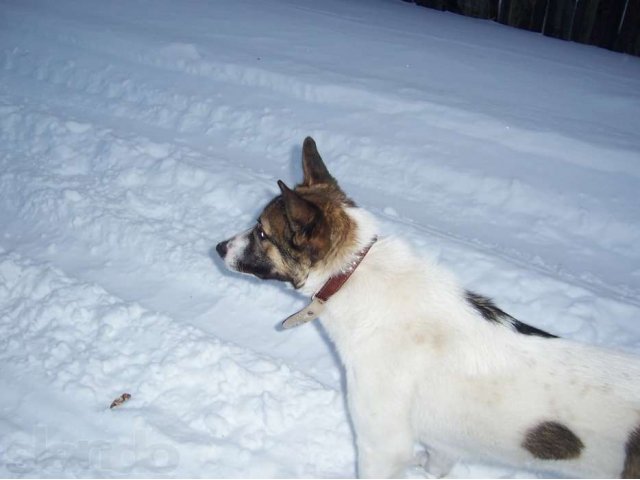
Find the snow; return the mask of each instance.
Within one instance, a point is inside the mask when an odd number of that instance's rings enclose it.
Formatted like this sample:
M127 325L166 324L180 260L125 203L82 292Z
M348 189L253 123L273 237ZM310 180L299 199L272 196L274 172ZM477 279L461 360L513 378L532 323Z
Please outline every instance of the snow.
M339 361L318 323L283 333L274 327L306 300L275 282L262 282L225 271L211 247L252 224L264 203L277 192L276 179L292 184L301 178L299 159L302 138L313 135L330 170L357 202L380 218L384 233L404 236L421 252L452 269L466 287L495 298L499 305L520 320L571 339L640 353L640 161L640 59L391 0L250 0L213 2L36 0L3 2L0 23L0 379L0 474L4 476L202 476L330 477L355 475L355 455ZM527 476L533 473L460 461L455 476ZM132 399L110 411L111 401L126 391Z

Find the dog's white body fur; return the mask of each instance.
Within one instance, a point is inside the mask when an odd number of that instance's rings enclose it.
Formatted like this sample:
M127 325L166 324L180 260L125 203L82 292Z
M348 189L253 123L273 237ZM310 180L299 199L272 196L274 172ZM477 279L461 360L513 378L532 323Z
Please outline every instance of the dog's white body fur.
M396 238L386 238L375 243L351 278L327 303L321 321L336 346L346 371L349 406L357 437L359 475L367 477L399 476L412 461L415 441L422 443L441 457L491 460L516 466L567 473L571 475L619 477L625 460L625 445L631 431L640 424L640 360L636 357L566 340L521 334L495 322L486 321L465 298L465 291L448 272L417 257L406 244ZM578 458L566 460L538 460L522 446L526 431L543 421L558 421L570 428L585 445ZM375 221L360 208L348 208L349 213L358 228L358 244L351 255L368 244L376 233ZM301 290L309 296L351 259L345 258L321 272L313 272Z
M303 181L292 190L279 180L280 195L267 204L253 229L218 244L216 250L230 269L264 278L285 281L311 296L333 277L332 285L356 264L366 246L372 247L343 286L325 302L321 320L335 344L346 370L349 407L357 438L359 475L369 477L400 476L412 463L415 443L423 443L429 450L427 469L433 474L442 474L459 458L495 462L574 475L604 477L640 477L640 358L562 339L523 324L501 311L488 299L464 290L450 274L416 256L406 244L394 238L371 241L378 233L374 219L347 197L325 167L312 137L305 138L302 151Z

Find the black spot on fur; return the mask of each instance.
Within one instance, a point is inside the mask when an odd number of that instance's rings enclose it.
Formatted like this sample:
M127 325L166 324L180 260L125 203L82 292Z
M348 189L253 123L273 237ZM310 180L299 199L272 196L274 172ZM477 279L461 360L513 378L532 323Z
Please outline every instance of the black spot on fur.
M507 314L496 306L491 299L482 296L470 291L466 291L466 297L468 302L487 320L494 322L498 322L500 317L508 316Z
M468 290L466 293L466 300L482 315L485 320L501 324L510 327L521 334L538 336L546 338L556 338L558 337L547 332L519 321L496 306L491 299L477 294Z
M626 454L624 469L621 475L622 478L640 478L640 426L639 426L631 432L627 441L625 450Z
M521 322L511 317L513 326L519 333L527 335L531 335L538 336L546 338L558 338L557 336L549 333L545 331L529 325Z
M552 421L546 421L530 429L525 435L522 445L522 447L529 451L534 457L544 460L562 460L573 459L579 457L584 446L583 442L568 428L564 425L560 423Z

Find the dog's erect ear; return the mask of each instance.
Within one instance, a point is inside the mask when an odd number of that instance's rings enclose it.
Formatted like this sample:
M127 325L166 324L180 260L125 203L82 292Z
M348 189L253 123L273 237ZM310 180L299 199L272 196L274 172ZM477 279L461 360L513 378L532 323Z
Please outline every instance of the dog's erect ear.
M320 217L321 213L319 208L315 205L309 202L288 187L280 180L278 180L278 185L282 193L287 217L293 231L297 234L301 234L305 235L309 234Z
M327 184L336 183L335 179L330 175L317 149L315 141L311 137L307 137L303 142L302 157L302 163L304 175L303 181L303 185L308 186L312 186L318 184Z

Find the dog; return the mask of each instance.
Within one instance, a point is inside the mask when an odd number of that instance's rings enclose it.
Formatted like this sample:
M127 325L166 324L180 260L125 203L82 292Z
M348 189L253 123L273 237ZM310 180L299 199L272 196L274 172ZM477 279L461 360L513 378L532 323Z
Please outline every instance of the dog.
M425 445L424 466L430 475L445 475L458 459L481 461L584 477L640 478L640 357L566 340L517 320L496 306L490 299L464 289L449 272L415 255L407 244L395 237L379 238L374 218L350 199L327 169L312 138L307 137L302 148L303 181L292 189L279 180L280 195L268 202L254 227L215 246L228 269L262 278L286 282L312 299L310 306L286 319L282 327L290 328L318 317L335 345L345 369L349 411L356 437L359 477L402 477L415 462L414 445Z

